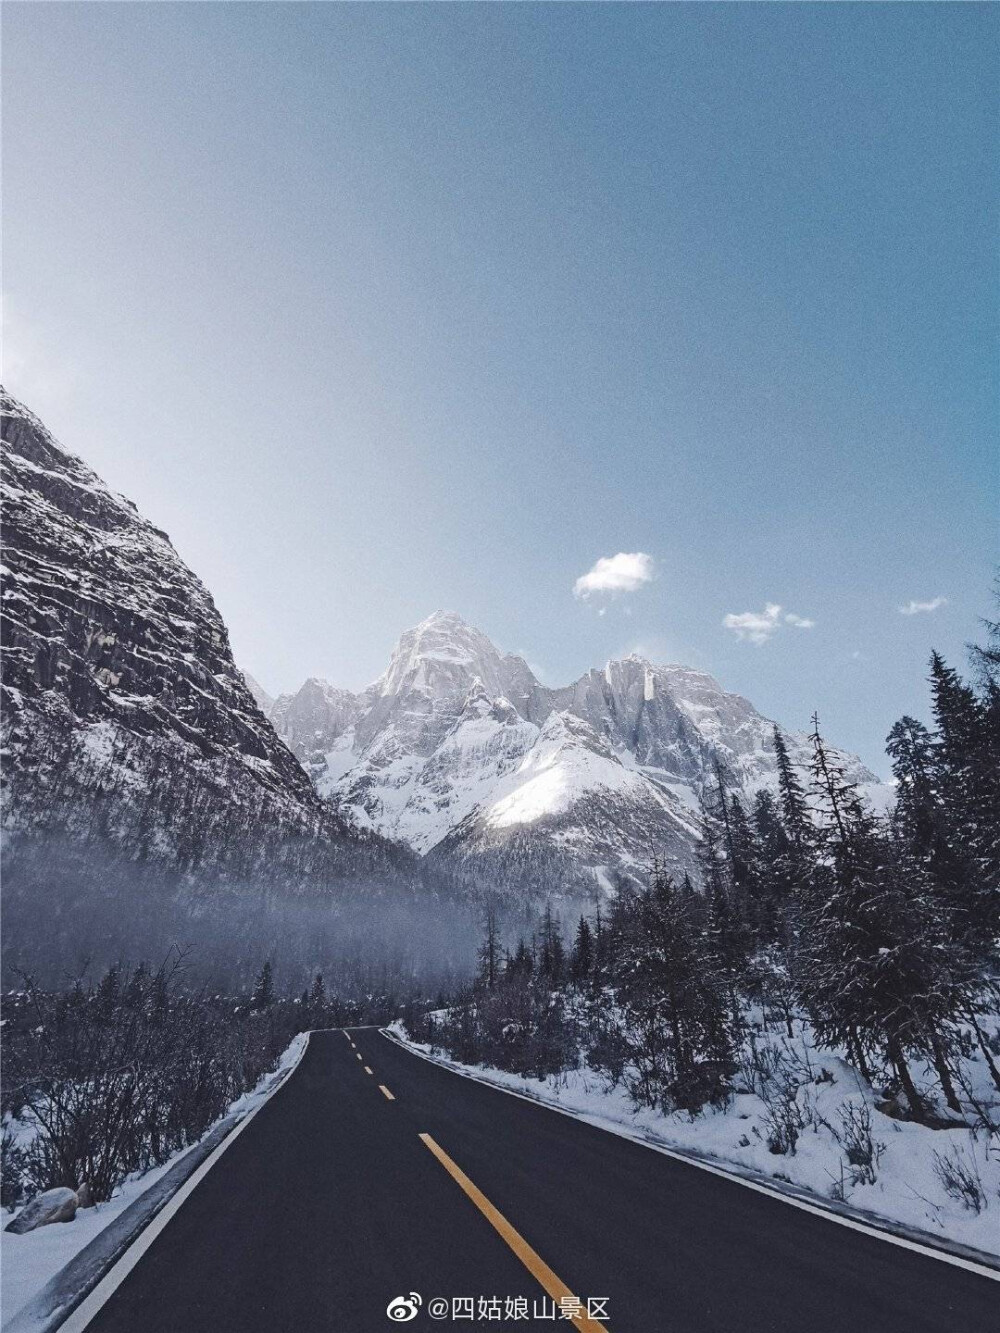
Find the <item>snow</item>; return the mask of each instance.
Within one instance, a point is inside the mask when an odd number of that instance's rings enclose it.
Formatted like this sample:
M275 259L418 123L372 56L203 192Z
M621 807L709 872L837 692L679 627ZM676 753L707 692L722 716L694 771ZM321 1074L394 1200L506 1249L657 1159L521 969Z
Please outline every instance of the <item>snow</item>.
M699 793L717 755L751 798L761 786L776 786L771 723L740 696L726 692L709 674L675 664L659 665L633 654L560 689L542 688L523 659L500 652L485 635L451 612L438 611L400 636L384 675L364 693L352 697L314 678L295 696L281 696L269 716L311 775L318 792L358 825L402 842L423 856L446 840L450 852L473 856L530 827L579 867L582 886L600 865L609 872L648 861L654 839L660 855L677 870L691 866L699 836ZM880 783L854 759L847 770L882 804ZM793 762L809 760L808 736L786 733Z
M626 769L616 757L588 747L583 732L584 724L566 714L551 714L536 743L514 775L498 787L500 795L496 796L485 815L486 823L494 829L529 823L567 811L586 793L595 789L633 794L643 781L639 775Z
M189 1145L160 1166L124 1181L109 1201L78 1211L73 1222L52 1224L24 1234L0 1233L0 1264L3 1273L2 1316L4 1324L43 1288L46 1283L152 1185L168 1172L194 1145ZM265 1101L281 1079L301 1058L307 1042L307 1034L299 1033L282 1054L274 1070L265 1075L254 1089L233 1102L221 1120L234 1113L244 1117ZM0 1224L5 1228L14 1213L0 1209Z
M988 1136L965 1129L936 1130L890 1117L875 1109L873 1093L846 1061L811 1044L808 1027L797 1022L794 1039L767 1034L760 1038L786 1051L810 1073L797 1095L805 1123L792 1154L775 1155L767 1146L766 1104L755 1092L739 1091L724 1110L707 1109L696 1117L635 1108L623 1087L609 1089L603 1076L585 1066L539 1080L491 1068L458 1064L427 1045L411 1041L397 1022L388 1030L405 1045L446 1066L561 1109L603 1129L700 1158L752 1179L792 1186L828 1206L843 1183L845 1197L837 1209L909 1228L930 1242L944 1240L1000 1259L1000 1155L990 1152ZM884 1145L873 1184L851 1184L843 1152L829 1126L840 1127L841 1108L864 1103L870 1110L874 1140ZM953 1150L975 1165L989 1201L978 1215L947 1196L935 1170L935 1155ZM996 1090L987 1091L985 1068L973 1064L981 1083L980 1093L986 1102L996 1099Z

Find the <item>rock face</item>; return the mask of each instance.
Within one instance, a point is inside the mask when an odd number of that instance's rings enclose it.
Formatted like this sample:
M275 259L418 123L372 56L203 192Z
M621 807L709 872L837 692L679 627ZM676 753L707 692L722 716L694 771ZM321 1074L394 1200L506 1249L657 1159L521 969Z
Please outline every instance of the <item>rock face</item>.
M46 1191L29 1201L6 1227L6 1231L16 1234L24 1234L45 1225L73 1220L79 1205L77 1193L67 1187L60 1187Z
M225 626L207 590L178 557L166 535L143 518L129 501L112 493L82 461L63 451L33 414L4 393L0 405L3 444L3 544L5 571L2 617L5 657L3 704L7 828L24 828L58 819L60 829L94 818L75 789L127 792L132 800L119 802L122 840L128 842L129 804L144 826L141 840L160 855L198 861L225 853L214 841L215 812L200 820L196 811L223 785L230 807L252 808L255 816L300 828L313 827L323 818L306 773L263 714L234 663Z
M543 688L522 658L502 653L482 634L453 613L438 612L402 636L382 677L357 696L312 679L297 694L276 699L269 716L314 779L317 790L357 825L399 839L430 860L455 866L481 881L545 893L556 889L575 894L611 889L616 877L642 878L656 855L680 872L691 867L699 834L698 801L718 762L729 785L750 795L759 787L776 785L772 723L705 673L630 656L558 689ZM844 756L850 776L880 800L885 797L876 777L855 759ZM807 736L786 734L792 759L805 764L809 751Z

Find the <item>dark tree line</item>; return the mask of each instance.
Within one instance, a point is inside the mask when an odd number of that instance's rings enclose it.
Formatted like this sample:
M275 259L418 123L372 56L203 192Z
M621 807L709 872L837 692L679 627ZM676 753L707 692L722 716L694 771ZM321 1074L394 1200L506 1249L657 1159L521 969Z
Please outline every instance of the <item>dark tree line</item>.
M241 994L211 994L186 988L186 960L180 955L158 968L111 966L94 985L80 979L66 991L42 990L27 976L19 989L5 995L2 1204L10 1208L38 1191L64 1185L78 1191L85 1183L94 1202L105 1201L129 1174L149 1169L200 1138L236 1098L254 1087L275 1064L297 1032L317 1028L387 1021L398 1012L398 1001L388 993L347 1000L328 994L320 973L298 999L279 993L271 961L265 961L252 987ZM7 1115L27 1125L30 1132L15 1137Z
M982 1024L1000 1005L1000 626L988 622L989 644L971 651L979 679L972 685L935 653L929 665L933 727L902 717L886 738L898 795L891 813L881 816L868 807L813 719L811 764L798 772L779 729L775 728L776 791L760 790L750 799L732 787L718 766L703 796L698 886L654 868L646 888L623 888L605 912L579 918L568 953L550 907L532 937L519 939L501 956L497 915L489 915L477 985L451 1000L443 1015L410 1015L412 1034L442 1046L458 1058L540 1076L575 1066L581 1057L627 1087L638 1105L689 1109L727 1097L751 1004L762 1005L793 1033L793 1019L808 1018L820 1046L843 1048L865 1078L881 1082L898 1114L933 1125L963 1114L959 1053L972 1041L1000 1091L997 1042ZM910 1070L915 1061L933 1071L941 1096L920 1092Z

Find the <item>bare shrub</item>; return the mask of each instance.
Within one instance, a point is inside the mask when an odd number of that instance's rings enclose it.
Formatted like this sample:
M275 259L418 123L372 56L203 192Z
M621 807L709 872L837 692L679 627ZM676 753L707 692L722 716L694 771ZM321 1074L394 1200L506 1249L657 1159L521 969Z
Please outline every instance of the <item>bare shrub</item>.
M987 1207L987 1196L974 1157L960 1145L954 1144L945 1152L933 1151L934 1170L947 1195L978 1215Z
M810 1081L811 1072L793 1050L785 1044L759 1043L751 1035L742 1052L741 1069L748 1088L758 1096L764 1105L765 1138L769 1151L776 1155L794 1155L800 1132L809 1125L811 1112L799 1102L799 1090Z
M856 1101L852 1099L843 1104L839 1110L840 1129L829 1127L843 1151L850 1170L851 1185L874 1184L877 1178L877 1168L885 1149L885 1144L875 1139L872 1130L871 1109L866 1101Z
M265 1013L216 997L176 994L173 987L182 970L182 958L151 973L141 966L131 971L112 967L95 988L76 984L71 991L55 994L39 991L27 978L6 1041L5 1077L35 1132L24 1148L5 1144L5 1194L21 1188L31 1193L63 1185L76 1190L86 1182L95 1202L105 1201L128 1175L161 1163L178 1150L197 1140L237 1096L256 1084L301 1025L296 1002L275 1002Z

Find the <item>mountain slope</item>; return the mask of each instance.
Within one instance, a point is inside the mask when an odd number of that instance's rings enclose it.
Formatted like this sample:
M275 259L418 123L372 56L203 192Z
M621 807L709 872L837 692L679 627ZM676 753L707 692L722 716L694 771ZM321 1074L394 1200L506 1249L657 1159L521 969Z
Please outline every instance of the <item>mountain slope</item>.
M323 794L350 820L404 842L437 864L459 865L472 879L527 891L586 893L610 888L617 876L642 877L656 856L679 872L692 868L699 834L698 799L719 765L728 786L750 795L759 787L776 785L772 724L745 699L725 691L707 674L677 665L658 665L633 656L589 672L569 686L549 690L537 681L523 659L503 653L454 613L438 612L402 636L382 677L361 694L348 694L316 679L275 703L270 715ZM884 794L876 777L850 756L842 756L852 777L882 800ZM792 732L786 737L793 760L805 764L809 751L808 737Z
M129 501L111 492L86 464L64 451L28 409L4 393L0 399L3 458L2 732L5 959L20 965L75 968L88 958L160 956L172 942L198 940L225 961L276 945L310 963L331 931L346 945L348 906L371 940L374 920L391 915L387 902L426 901L429 878L407 851L344 819L318 795L302 766L268 721L233 661L226 628L206 588L178 557L167 536L142 517Z

